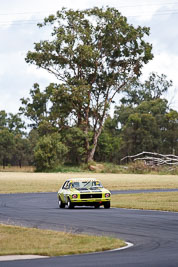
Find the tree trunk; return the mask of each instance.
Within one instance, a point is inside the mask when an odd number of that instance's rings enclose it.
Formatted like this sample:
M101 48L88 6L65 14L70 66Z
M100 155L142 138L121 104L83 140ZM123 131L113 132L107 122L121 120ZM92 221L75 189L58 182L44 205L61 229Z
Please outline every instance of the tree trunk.
M20 159L19 161L19 167L21 168L22 167L22 163Z
M6 163L5 159L3 159L3 169L5 169L5 164L6 166L5 162Z
M88 155L87 162L87 163L93 160L93 159L97 145L98 139L100 135L102 130L102 125L94 135L93 140L93 145L91 150Z

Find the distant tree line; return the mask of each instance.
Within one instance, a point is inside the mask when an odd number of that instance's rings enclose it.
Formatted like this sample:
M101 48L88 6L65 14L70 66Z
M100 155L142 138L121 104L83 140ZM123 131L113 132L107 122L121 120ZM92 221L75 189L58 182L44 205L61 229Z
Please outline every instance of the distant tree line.
M163 98L164 93L172 86L172 82L167 80L167 76L152 73L144 83L140 81L143 65L148 63L153 58L151 45L144 40L145 36L149 34L149 27L135 27L127 22L126 18L115 8L96 8L78 11L63 9L45 19L39 27L51 26L52 30L50 39L35 43L34 51L27 52L26 62L43 69L55 76L59 82L50 84L45 89L41 89L39 84L35 83L30 91L30 97L21 99L20 113L15 115L0 111L0 159L3 166L8 164L21 166L27 164L36 166L39 171L56 168L59 164L64 163L80 164L84 162L97 161L105 161L119 163L121 158L127 155L135 154L147 150L162 153L178 153L178 112L169 108L167 100ZM25 124L22 120L22 115L31 121L26 132ZM115 106L113 116L109 115L111 106Z
M152 72L148 79L143 83L136 82L131 90L129 88L125 90L124 95L121 99L121 105L115 107L114 116L113 118L109 117L106 119L104 129L99 140L97 152L97 159L102 161L109 160L118 163L122 157L129 155L134 155L143 151L157 152L163 154L174 154L178 155L178 112L170 108L167 100L163 97L163 93L165 93L172 84L172 82L167 80L165 75L160 76Z
M128 88L123 92L120 100L121 104L115 107L113 118L109 114L106 119L100 137L99 135L98 143L94 157L94 160L98 162L111 162L119 164L122 157L139 153L143 151L150 151L165 154L174 154L178 155L178 112L170 108L166 99L161 96L172 85L170 81L167 81L165 75L160 76L152 73L147 81L143 83L136 82L131 90ZM0 157L1 165L5 166L10 165L32 165L36 166L39 171L52 169L64 163L79 164L86 162L85 137L81 129L76 125L71 125L66 123L60 128L53 124L53 120L52 115L40 119L41 113L39 117L36 116L36 124L32 124L30 129L27 133L25 124L22 120L20 114L8 114L4 111L0 111ZM40 93L37 86L30 92L35 101L35 105L30 104L34 114L37 114L41 104L40 99ZM37 102L37 94L39 98Z
M1 111L0 112L0 159L1 165L5 168L8 164L11 165L22 166L22 164L25 165L29 165L33 164L32 159L33 158L32 153L31 144L28 139L27 135L25 132L25 124L22 120L19 114L8 114L3 110Z

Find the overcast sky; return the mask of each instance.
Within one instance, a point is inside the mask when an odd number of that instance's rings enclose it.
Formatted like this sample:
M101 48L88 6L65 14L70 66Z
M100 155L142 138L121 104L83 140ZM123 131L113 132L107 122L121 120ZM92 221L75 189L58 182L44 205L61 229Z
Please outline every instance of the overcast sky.
M5 110L7 112L17 113L21 103L20 98L29 96L29 91L35 82L38 82L42 88L46 87L50 82L54 81L54 77L43 70L38 69L34 66L28 65L24 59L28 51L33 49L34 43L49 38L49 30L39 28L35 25L50 14L54 14L63 7L79 9L91 8L95 6L102 7L108 6L117 8L122 14L128 18L129 23L136 25L147 26L151 28L150 35L148 40L153 46L154 59L143 68L144 77L146 78L150 72L154 71L159 74L163 73L167 75L168 79L173 81L173 86L166 96L169 102L171 108L178 110L178 0L88 0L26 0L0 0L0 32L1 36L0 49L0 110Z

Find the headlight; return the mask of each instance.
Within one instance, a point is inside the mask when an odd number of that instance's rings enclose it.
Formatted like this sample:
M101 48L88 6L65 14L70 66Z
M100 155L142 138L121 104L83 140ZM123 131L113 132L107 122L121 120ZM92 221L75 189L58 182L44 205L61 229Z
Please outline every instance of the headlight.
M106 193L105 196L106 198L110 197L110 193Z
M75 199L79 196L77 194L73 194L72 197L72 198L76 198Z

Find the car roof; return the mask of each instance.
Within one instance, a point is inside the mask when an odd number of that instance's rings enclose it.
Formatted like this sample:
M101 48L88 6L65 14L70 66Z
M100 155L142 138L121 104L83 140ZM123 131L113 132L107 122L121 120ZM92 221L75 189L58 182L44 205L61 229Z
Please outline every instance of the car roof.
M89 181L98 181L98 179L90 178L73 178L65 180L67 181L76 182Z

